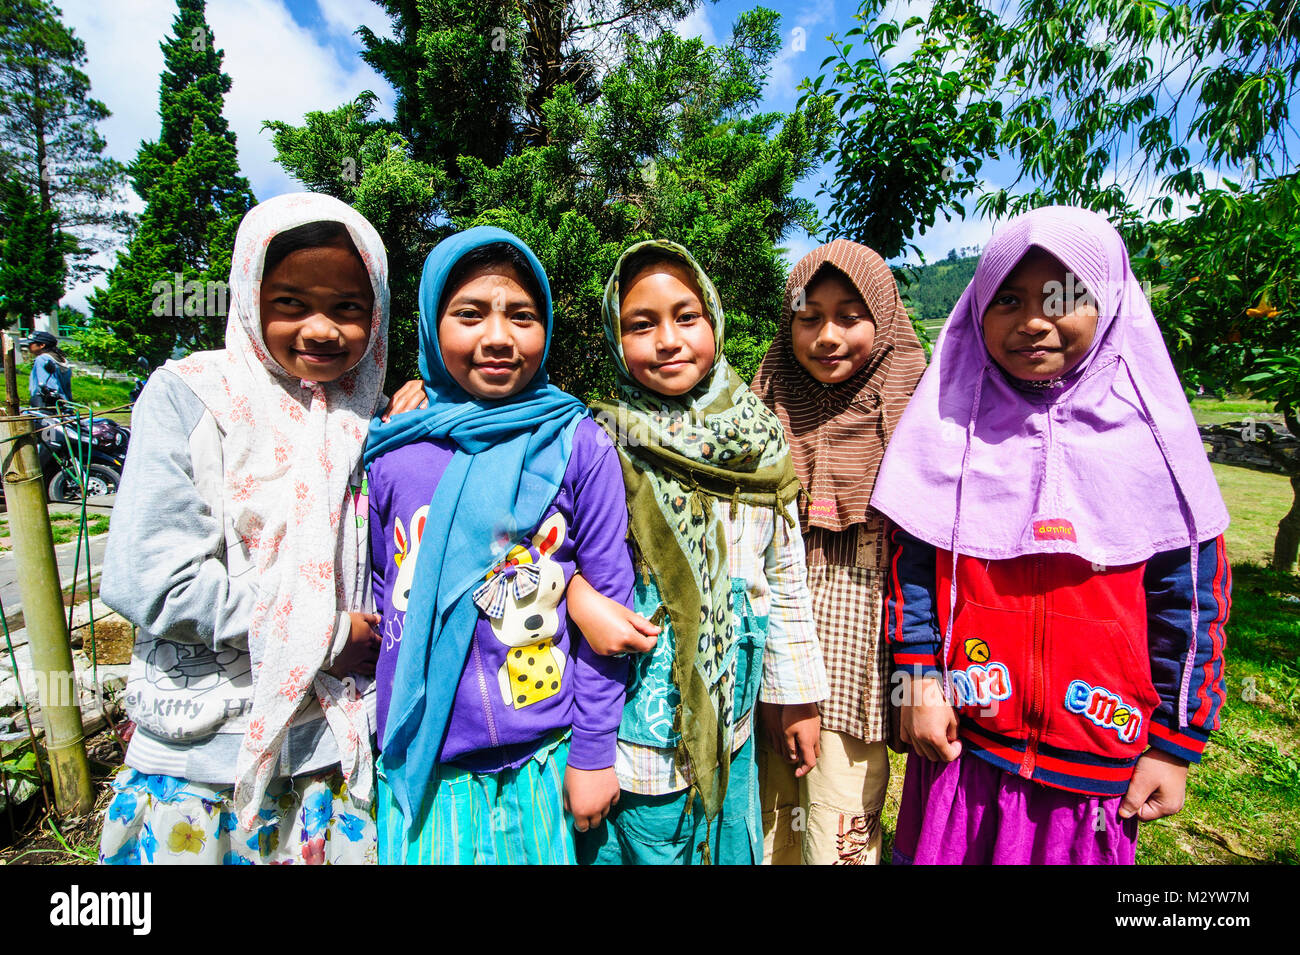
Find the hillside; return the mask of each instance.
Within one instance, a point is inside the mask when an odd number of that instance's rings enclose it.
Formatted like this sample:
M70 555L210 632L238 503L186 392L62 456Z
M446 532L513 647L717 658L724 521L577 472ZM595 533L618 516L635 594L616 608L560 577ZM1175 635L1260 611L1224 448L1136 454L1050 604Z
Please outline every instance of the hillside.
M948 258L925 266L896 268L895 272L904 301L915 319L928 328L933 336L946 319L963 291L973 277L978 255L959 256L958 252L970 251L963 249L950 252Z

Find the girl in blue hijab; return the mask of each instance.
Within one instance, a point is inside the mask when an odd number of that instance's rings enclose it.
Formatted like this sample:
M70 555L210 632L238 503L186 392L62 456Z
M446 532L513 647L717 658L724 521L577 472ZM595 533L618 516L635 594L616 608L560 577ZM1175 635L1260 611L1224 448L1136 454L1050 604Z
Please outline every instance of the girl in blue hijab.
M419 293L419 365L428 406L372 425L366 449L374 595L383 637L376 677L380 751L378 800L380 863L572 863L572 831L600 824L620 789L613 768L627 669L626 659L598 656L567 623L567 583L577 570L601 593L627 605L633 588L622 475L615 449L578 399L547 383L545 367L554 324L550 291L543 268L527 245L505 230L479 226L439 243L425 262Z

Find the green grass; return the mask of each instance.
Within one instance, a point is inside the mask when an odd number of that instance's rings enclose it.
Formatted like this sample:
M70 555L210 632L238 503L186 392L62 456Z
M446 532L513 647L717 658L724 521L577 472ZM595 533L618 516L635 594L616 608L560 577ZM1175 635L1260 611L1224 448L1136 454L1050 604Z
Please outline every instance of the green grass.
M76 539L79 530L80 514L54 512L50 514L51 531L55 545L65 543ZM88 537L109 531L109 516L101 513L87 513L87 525ZM7 515L0 515L0 553L10 549L8 521Z
M72 380L72 393L73 401L79 404L87 405L96 410L121 407L128 404L128 397L132 387L132 382L111 379L99 380L97 376L74 373ZM25 404L27 395L26 391L30 373L30 363L20 363L18 370L20 396ZM129 424L129 412L115 413L108 416L125 424Z
M1292 489L1286 476L1212 462L1212 468L1228 508L1231 523L1225 535L1229 557L1234 562L1247 562L1263 565L1271 560L1277 526L1291 504Z
M131 382L106 379L102 381L90 376L73 377L73 401L96 409L121 407L129 404L129 395L132 386Z
M1292 491L1286 477L1226 465L1212 464L1232 521L1224 537L1234 568L1232 603L1225 649L1227 698L1220 716L1221 730L1213 735L1201 764L1190 770L1184 810L1173 817L1143 826L1138 853L1139 864L1300 862L1300 736L1300 577L1275 573L1263 566L1271 556L1277 524L1290 505ZM1265 402L1203 402L1198 399L1192 407L1236 405L1240 412L1259 413Z
M1228 400L1221 400L1210 398L1194 398L1190 402L1194 418L1199 425L1218 424L1240 421L1246 418L1275 414L1274 405L1269 401L1241 398L1235 398Z
M1138 856L1139 863L1300 863L1300 659L1300 578L1248 564L1238 564L1234 569L1233 603L1228 632L1226 679L1227 699L1221 713L1221 730L1212 736L1201 764L1189 772L1185 810L1173 817L1143 827Z
M1239 398L1224 400L1209 398L1195 398L1190 401L1193 412L1224 413L1244 415L1272 414L1275 408L1272 402L1262 400Z

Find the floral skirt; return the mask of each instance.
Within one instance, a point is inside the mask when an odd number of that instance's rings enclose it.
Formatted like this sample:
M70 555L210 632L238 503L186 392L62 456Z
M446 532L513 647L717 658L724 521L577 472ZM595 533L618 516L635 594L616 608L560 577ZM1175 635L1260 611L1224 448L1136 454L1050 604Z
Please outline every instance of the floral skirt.
M272 781L259 809L259 826L251 830L240 827L234 810L232 785L199 783L164 775L147 775L125 766L113 780L114 795L105 817L99 856L100 864L227 864L374 864L376 860L376 832L373 809L360 809L352 800L340 770Z

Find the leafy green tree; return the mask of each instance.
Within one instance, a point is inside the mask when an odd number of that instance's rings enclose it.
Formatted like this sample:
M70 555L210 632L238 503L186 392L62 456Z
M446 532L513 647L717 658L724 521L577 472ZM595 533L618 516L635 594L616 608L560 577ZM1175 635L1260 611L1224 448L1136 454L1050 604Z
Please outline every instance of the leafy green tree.
M556 295L556 329L550 368L553 381L582 396L606 392L613 381L600 356L600 295L620 251L638 239L659 236L685 243L715 279L728 309L728 356L744 375L753 372L771 335L785 281L777 245L793 228L819 229L813 204L790 195L795 183L814 169L827 142L830 115L820 99L791 114L757 114L764 76L780 45L777 15L761 8L740 16L725 47L676 36L667 27L694 3L660 2L462 4L453 0L432 13L423 4L385 3L395 18L394 41L379 41L363 30L367 58L399 91L394 122L373 119L374 97L366 96L328 113L310 113L301 126L271 123L281 165L310 187L350 201L376 224L389 249L394 292L390 381L415 376L415 291L423 257L434 243L454 230L488 222L514 231L532 246L547 269ZM449 107L433 95L453 72L478 95L472 111L458 92ZM489 37L484 57L464 54ZM541 69L558 49L559 67Z
M38 198L16 177L0 181L0 310L10 323L16 321L30 330L33 317L53 311L64 290L66 271L64 256L69 244L67 237L54 226L55 215L41 211Z
M89 301L94 322L81 337L88 353L101 362L127 369L138 355L158 365L178 347L189 350L219 347L224 337L228 279L234 239L241 218L255 202L248 183L239 171L235 137L222 114L224 96L231 90L231 77L222 71L223 56L206 21L204 0L179 0L171 36L162 43L165 69L160 78L161 131L157 140L143 143L130 170L133 188L147 204L131 241L120 253L104 288L96 290Z
M1157 192L1149 210L1168 216L1175 209L1177 196L1194 197L1204 191L1206 166L1223 164L1243 170L1252 181L1294 170L1295 158L1285 147L1300 77L1300 27L1292 0L1206 0L1184 4L1103 0L1029 0L1012 16L1004 12L1005 33L994 32L990 48L1010 49L1002 92L1013 99L998 133L999 144L1022 163L1023 175L1036 188L1016 196L1010 188L991 193L981 205L998 214L1058 201L1108 212L1138 235L1143 211L1132 206L1131 193L1144 186Z
M1135 269L1153 283L1152 303L1185 384L1215 391L1246 386L1258 396L1273 400L1288 430L1300 439L1300 174L1267 181L1254 192L1230 181L1222 189L1206 190L1187 218L1151 224L1149 254L1134 260ZM1288 473L1293 489L1293 504L1279 524L1272 560L1276 568L1295 571L1300 547L1300 460L1272 448L1268 429L1256 427L1257 434L1277 465Z
M0 178L17 178L38 200L40 212L46 215L49 243L69 253L68 277L79 282L98 270L86 260L94 253L110 247L114 231L125 227L130 219L116 206L123 178L122 166L102 153L106 144L95 127L110 114L104 104L90 97L90 81L81 68L86 61L85 44L60 21L60 11L44 0L0 0ZM77 239L73 244L55 237L59 231Z
M937 2L928 18L912 16L901 22L884 17L889 0L865 0L855 18L861 23L833 41L837 52L822 62L822 74L804 83L805 101L824 96L840 116L837 135L826 157L834 185L823 186L821 194L830 194L831 233L865 243L890 259L919 248L911 240L934 226L938 215L966 214L961 200L975 188L979 168L994 149L1003 105L992 92L998 80L998 63L1008 47L995 15L979 3ZM915 52L899 59L897 51L904 45L915 45ZM860 45L867 55L851 60L853 49Z
M1016 3L937 0L925 17L890 18L887 0L864 0L857 15L861 25L846 32L809 86L810 95L830 95L843 117L832 160L832 232L870 242L895 255L935 221L935 213L964 215L964 198L977 193L979 209L996 217L1049 203L1081 205L1109 214L1140 246L1147 211L1171 215L1178 196L1195 197L1204 189L1206 164L1223 164L1257 180L1294 171L1295 154L1285 148L1300 75L1300 21L1290 0L1209 0L1188 4L1099 0L1026 0ZM979 175L988 160L1005 156L1018 160L1021 172L1015 183L980 193ZM1136 207L1131 198L1141 191L1155 192L1149 211ZM886 69L887 55L899 61Z
M393 18L394 40L377 36L364 26L358 32L365 48L361 56L398 91L393 128L404 133L412 155L443 169L453 168L458 155L472 155L495 165L517 145L516 121L524 99L522 69L522 32L514 0L453 0L432 4L409 0L377 0ZM274 129L291 128L284 124L274 124ZM332 178L341 175L335 167Z

